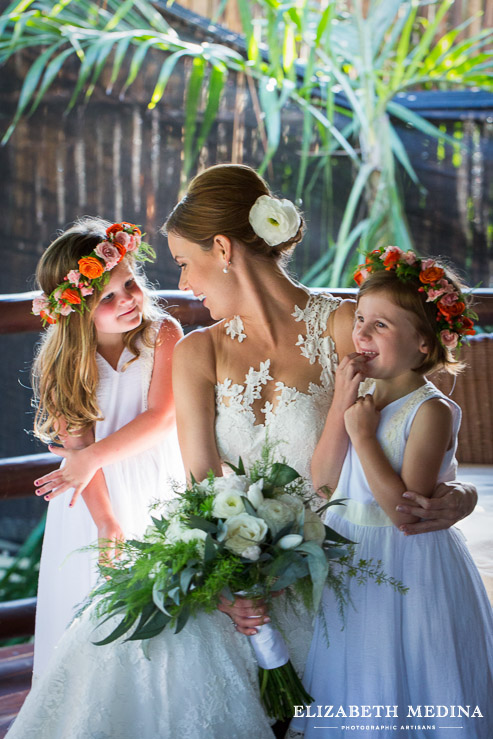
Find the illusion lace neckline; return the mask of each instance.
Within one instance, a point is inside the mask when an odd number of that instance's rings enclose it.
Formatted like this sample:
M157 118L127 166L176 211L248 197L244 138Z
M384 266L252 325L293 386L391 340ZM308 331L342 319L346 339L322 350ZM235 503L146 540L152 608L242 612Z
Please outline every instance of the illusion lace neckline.
M297 322L304 322L306 334L298 334L296 345L300 347L301 354L312 364L319 360L321 368L320 383L309 382L308 391L301 391L280 381L275 382L275 396L270 400L266 400L259 411L266 417L263 421L258 419L252 404L262 398L262 388L269 382L275 380L270 374L271 358L259 362L258 369L252 366L248 369L242 384L233 382L229 377L215 384L217 410L228 409L250 415L254 427L264 428L269 420L291 405L293 401L303 398L312 400L321 396L326 396L333 384L333 364L338 362L332 337L323 335L326 329L328 316L336 308L340 301L328 295L309 293L307 303L303 309L295 304L292 315ZM276 403L271 402L275 397Z

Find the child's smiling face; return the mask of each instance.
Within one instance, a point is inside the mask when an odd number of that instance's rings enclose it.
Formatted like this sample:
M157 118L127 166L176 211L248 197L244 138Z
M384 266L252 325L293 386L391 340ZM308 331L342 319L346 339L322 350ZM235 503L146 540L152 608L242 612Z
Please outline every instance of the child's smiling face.
M143 293L142 289L136 280L134 272L128 262L124 258L111 272L110 280L103 289L99 303L93 314L94 324L98 335L105 334L125 333L139 326L142 320L143 298Z
M416 328L412 313L397 305L382 291L376 291L364 295L360 298L356 310L352 337L357 351L368 356L368 373L372 378L385 379L394 378L419 368L428 350L427 344Z

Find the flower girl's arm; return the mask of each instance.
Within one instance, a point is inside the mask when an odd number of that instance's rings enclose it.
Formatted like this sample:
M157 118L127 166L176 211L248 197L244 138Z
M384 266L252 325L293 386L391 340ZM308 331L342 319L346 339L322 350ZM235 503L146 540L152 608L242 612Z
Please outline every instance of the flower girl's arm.
M98 539L100 551L100 560L104 563L108 563L114 551L118 555L118 544L125 538L119 523L114 514L109 495L104 474L102 470L98 470L92 479L82 493L82 496L92 518L98 530Z
M99 468L118 461L128 456L132 456L152 447L169 431L175 421L171 373L172 350L183 334L180 326L174 319L167 317L160 328L154 353L154 361L151 382L148 395L148 409L117 431L107 437L78 450L69 450L50 447L51 451L67 459L64 467L39 479L35 484L39 486L38 495L44 495L49 499L70 489L75 488L72 503L87 485Z
M340 359L335 375L334 395L321 436L313 454L311 464L312 480L315 488L321 494L320 488L326 486L332 493L336 488L349 442L344 422L344 413L356 400L360 383L367 377L366 368L367 358L355 352L351 337L354 315L354 301L344 301L334 314L333 334L337 353Z
M175 400L178 437L185 470L189 479L191 474L198 480L203 480L211 469L219 477L222 473L222 466L215 440L215 386L216 380L214 352L210 332L210 329L193 331L177 344L173 358L173 388Z
M98 470L82 493L83 499L98 530L98 538L100 545L101 559L108 559L108 540L112 541L115 545L124 538L123 533L113 511L104 475L102 470ZM58 436L65 450L82 450L94 442L94 430L90 428L78 435L67 434L66 423L63 417L58 417ZM72 499L70 507L75 503ZM49 500L50 496L45 497Z
M400 477L393 469L376 437L376 432L379 420L379 413L375 408L372 396L367 395L356 402L345 414L346 428L362 466L368 483L377 502L397 527L417 520L417 518L396 510L402 502L402 494L407 490L414 490L427 498L433 493L444 454L451 442L452 430L452 416L450 408L444 401L433 399L422 404L415 416L407 442Z

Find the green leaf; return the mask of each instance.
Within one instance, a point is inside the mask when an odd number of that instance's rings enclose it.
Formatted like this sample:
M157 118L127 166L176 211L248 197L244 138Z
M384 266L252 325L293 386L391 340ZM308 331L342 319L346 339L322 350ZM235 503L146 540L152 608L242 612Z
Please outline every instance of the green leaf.
M171 618L160 610L154 609L152 615L140 626L133 632L131 636L126 639L126 641L131 641L151 639L161 633L166 626L170 623Z
M190 529L196 528L209 533L215 534L217 531L217 525L211 521L205 519L201 517L194 514L190 514L187 519L187 525Z
M191 612L189 607L186 602L180 611L178 616L174 633L176 634L180 633L185 626L187 622Z
M153 109L162 98L169 79L179 59L188 54L188 50L180 50L173 53L166 59L161 68L159 76L150 101L148 105L148 109Z
M325 552L319 545L312 541L306 541L296 547L296 551L301 551L307 553L307 558L311 581L312 581L313 605L314 611L317 613L321 598L324 586L326 582L329 570L329 566Z
M299 473L291 467L283 463L274 463L271 468L271 472L268 479L268 483L276 487L283 487L287 485L300 477Z
M184 167L183 178L187 179L193 164L192 152L193 148L193 143L196 127L196 122L206 64L203 58L195 57L193 61L192 69L189 80L187 90L185 106L184 139L183 151L184 157Z
M216 557L217 553L217 549L213 539L208 533L205 540L204 557L204 563L208 563L213 561Z
M457 141L418 114L396 102L389 102L387 106L388 112L395 117L412 126L426 135L430 136L435 139L439 138L452 145L457 147Z
M29 103L35 91L42 73L49 59L57 48L61 45L58 43L45 50L31 66L24 81L19 98L17 110L13 120L2 140L2 144L6 143L10 137L22 114Z
M64 63L66 59L74 53L74 49L71 47L65 50L52 60L46 68L43 79L35 100L29 112L30 116L35 111L41 102L45 94L53 82Z
M211 73L208 84L208 95L206 107L195 145L194 150L193 161L195 161L207 139L213 124L216 120L223 89L227 75L227 68L222 62L214 64Z
M109 636L97 642L92 642L97 646L103 646L108 644L114 641L120 637L128 631L136 621L137 616L126 616L115 629L111 632Z

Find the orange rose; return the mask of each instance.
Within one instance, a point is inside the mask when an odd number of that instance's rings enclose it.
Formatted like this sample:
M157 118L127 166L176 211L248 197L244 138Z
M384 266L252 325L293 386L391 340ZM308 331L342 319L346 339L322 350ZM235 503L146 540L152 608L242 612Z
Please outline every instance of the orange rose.
M120 258L117 263L121 262L127 251L126 247L120 244L115 241L113 244L118 250L120 253Z
M379 249L374 249L376 250L372 250L370 254L366 257L366 264L371 264L373 260L372 261L372 256L378 257L382 254L381 253Z
M460 329L461 334L466 335L472 335L476 334L474 327L473 329L474 324L472 320L464 316L460 320Z
M370 273L370 272L364 265L360 265L360 267L354 275L354 279L358 287L366 280Z
M442 300L437 303L437 307L442 314L448 319L461 315L465 309L465 305L464 302L458 301L449 305L444 304Z
M430 267L420 272L419 277L420 281L425 284L434 283L441 279L444 275L444 269L437 267Z
M389 249L383 261L384 267L385 265L386 270L391 270L399 261L402 255L401 249L396 248L394 251Z
M39 315L42 319L46 321L50 324L55 324L57 323L57 319L52 317L50 314L45 311L41 311Z
M76 289L67 288L61 295L61 299L65 301L70 304L81 304L81 298L79 293Z
M106 235L110 237L110 234L116 233L123 230L123 223L115 223L106 229Z
M104 271L104 267L100 260L94 257L84 257L78 261L79 269L80 273L84 276L90 278L88 279L93 279L101 276Z

